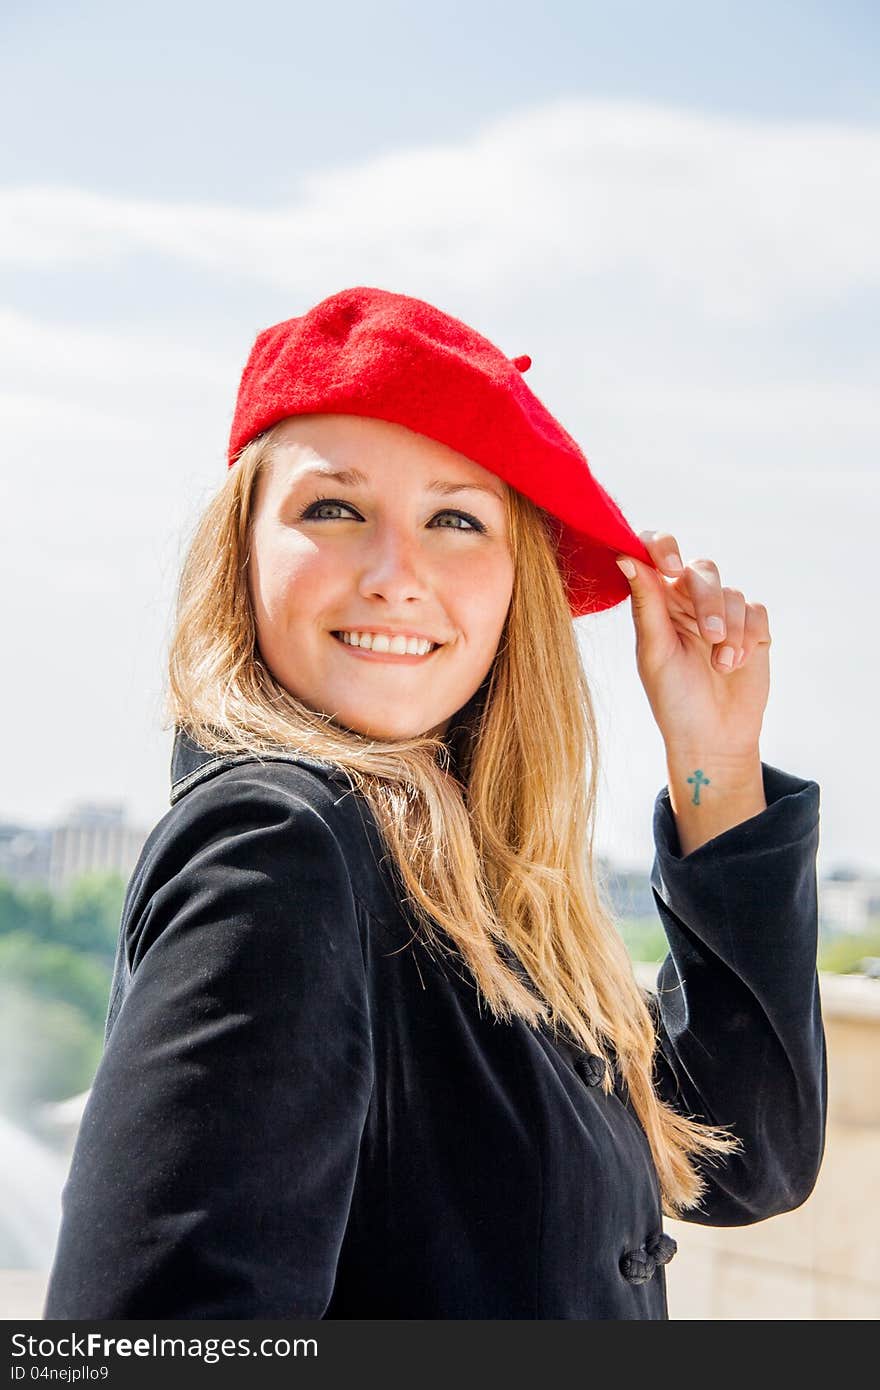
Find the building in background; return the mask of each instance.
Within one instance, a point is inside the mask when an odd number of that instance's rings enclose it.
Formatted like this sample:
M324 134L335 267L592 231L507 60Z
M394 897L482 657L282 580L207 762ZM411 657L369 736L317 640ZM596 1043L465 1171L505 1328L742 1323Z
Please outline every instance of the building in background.
M821 880L819 897L820 923L823 930L828 933L860 934L869 931L880 917L880 877L861 875L858 870L841 868L833 871Z
M0 879L11 881L17 888L31 884L48 886L52 833L50 829L25 826L3 821L0 825Z
M126 823L124 804L85 802L74 807L67 820L52 828L48 885L53 894L60 892L74 879L91 872L116 872L127 880L136 863L148 833Z
M76 878L91 872L115 872L128 880L149 832L127 822L123 803L83 802L73 807L66 818L50 827L33 827L10 822L0 822L0 879L7 879L17 886L38 885L48 888L53 894L60 893Z
M656 916L656 908L650 883L650 873L648 869L618 867L603 856L599 856L598 865L601 878L616 915L624 919L648 919Z

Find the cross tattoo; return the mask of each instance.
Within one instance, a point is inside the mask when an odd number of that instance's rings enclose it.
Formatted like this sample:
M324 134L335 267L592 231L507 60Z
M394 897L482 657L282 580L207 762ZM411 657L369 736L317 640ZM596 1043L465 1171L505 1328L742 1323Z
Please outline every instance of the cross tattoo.
M711 779L705 778L701 769L696 769L694 775L687 778L688 783L695 784L692 804L696 805L700 805L699 794L702 785L709 785Z

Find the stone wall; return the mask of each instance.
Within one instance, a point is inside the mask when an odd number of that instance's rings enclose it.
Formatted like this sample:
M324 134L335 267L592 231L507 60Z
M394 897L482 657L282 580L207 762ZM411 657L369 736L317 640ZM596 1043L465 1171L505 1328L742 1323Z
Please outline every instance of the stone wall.
M876 1319L880 1313L878 1254L880 1250L880 1204L876 1198L880 1172L880 981L861 977L821 975L820 986L828 1052L829 1083L828 1124L824 1161L813 1193L799 1209L744 1228L714 1228L666 1219L663 1227L678 1241L678 1251L666 1269L670 1319L709 1320Z

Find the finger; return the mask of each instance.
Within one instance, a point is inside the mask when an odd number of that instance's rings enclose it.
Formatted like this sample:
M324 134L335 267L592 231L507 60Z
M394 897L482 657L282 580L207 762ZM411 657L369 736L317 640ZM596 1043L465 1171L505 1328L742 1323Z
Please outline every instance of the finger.
M761 604L746 604L743 637L741 647L742 656L736 661L734 669L739 669L748 659L758 645L770 645L772 641L769 629L769 620L766 607Z
M645 546L658 569L667 574L680 575L685 569L677 542L670 532L657 530L647 530L639 533L639 538Z
M721 673L728 673L736 669L736 660L738 652L743 649L746 608L746 602L742 592L725 586L722 591L725 605L725 641L714 648L713 655L713 664Z
M712 644L722 642L726 635L726 606L717 565L712 560L703 558L691 561L686 570L687 589L693 603L700 630L705 639Z
M649 662L653 655L675 641L675 630L669 616L664 580L652 566L631 556L618 555L616 561L626 574L628 568L634 572L627 575L631 593L633 620L636 628L638 649Z

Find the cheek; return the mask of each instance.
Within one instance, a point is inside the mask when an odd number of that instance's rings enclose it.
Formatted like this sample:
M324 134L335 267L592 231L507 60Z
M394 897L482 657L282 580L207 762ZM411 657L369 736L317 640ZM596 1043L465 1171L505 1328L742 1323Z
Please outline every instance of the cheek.
M323 595L325 599L331 584L331 573L326 563L322 563L320 550L295 533L287 532L277 536L257 538L251 575L253 600L265 621L278 622L287 620L293 615L308 616Z
M497 640L504 625L512 595L514 574L512 557L507 551L495 552L474 558L472 563L451 566L448 575L448 588L449 600L463 629L476 639Z

